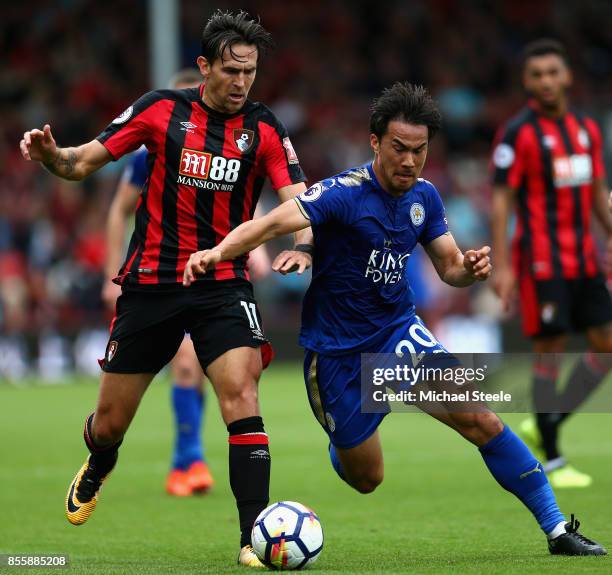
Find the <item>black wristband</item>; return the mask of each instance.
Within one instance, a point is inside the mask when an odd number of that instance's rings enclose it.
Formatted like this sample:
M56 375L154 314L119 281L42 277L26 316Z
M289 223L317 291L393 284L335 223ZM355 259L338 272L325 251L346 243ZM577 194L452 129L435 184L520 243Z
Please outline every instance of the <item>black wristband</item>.
M293 247L293 251L296 251L305 253L311 256L312 258L314 251L314 246L310 244L298 244Z

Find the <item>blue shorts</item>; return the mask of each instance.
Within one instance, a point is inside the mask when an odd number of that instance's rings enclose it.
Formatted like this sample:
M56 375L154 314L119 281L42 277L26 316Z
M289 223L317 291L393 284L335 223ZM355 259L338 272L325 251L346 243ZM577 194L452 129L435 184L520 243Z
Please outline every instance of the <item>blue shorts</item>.
M387 413L361 413L361 352L337 356L306 350L304 362L304 377L310 405L315 417L328 435L332 444L342 449L347 449L358 446L373 434ZM421 319L415 315L394 332L382 349L369 350L370 353L393 353L410 351L417 354L439 352L448 353L425 326Z

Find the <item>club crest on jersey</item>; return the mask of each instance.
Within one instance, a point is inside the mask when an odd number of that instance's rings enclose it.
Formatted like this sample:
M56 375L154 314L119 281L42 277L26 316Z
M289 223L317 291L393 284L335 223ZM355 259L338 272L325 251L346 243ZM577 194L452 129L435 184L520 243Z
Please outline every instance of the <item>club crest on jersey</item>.
M425 210L421 203L413 203L410 209L410 215L412 223L416 226L422 225L425 219Z
M106 361L110 363L117 351L118 347L118 341L114 340L110 342L109 343L106 355Z
M254 142L255 137L254 131L247 129L233 129L233 139L236 146L241 153L245 153L249 151L252 147Z

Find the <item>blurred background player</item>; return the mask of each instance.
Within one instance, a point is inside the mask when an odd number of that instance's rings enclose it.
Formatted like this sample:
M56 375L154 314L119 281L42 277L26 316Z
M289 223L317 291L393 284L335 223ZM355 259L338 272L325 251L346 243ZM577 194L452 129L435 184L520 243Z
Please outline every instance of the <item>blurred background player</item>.
M204 442L202 437L205 414L206 396L205 377L190 339L187 334L170 365L172 381L171 396L175 425L175 441L171 469L166 482L166 490L169 495L183 496L206 492L214 483L206 461ZM148 175L146 148L141 148L130 157L109 210L106 233L106 247L105 280L103 286L102 297L109 309L114 310L117 298L121 295L121 285L113 281L122 264L128 220L133 216ZM261 246L249 255L249 270L253 279L263 278L270 272L270 262L265 246ZM170 89L185 89L199 86L203 80L199 70L192 68L179 71L168 84Z
M533 349L537 355L533 365L533 403L535 418L522 422L522 435L543 459L551 482L556 487L586 487L592 483L591 477L568 464L558 445L559 428L601 382L610 368L609 354L612 350L612 302L597 259L596 246L590 225L592 212L607 235L608 259L612 245L612 220L607 207L608 193L602 156L602 138L598 126L592 119L569 107L567 92L573 81L564 45L555 40L542 39L526 45L522 62L523 85L530 98L526 107L502 128L493 153L494 175L492 215L493 250L495 257L494 287L507 310L515 287L518 282L524 334L533 338ZM568 334L573 331L585 331L589 349L574 367L562 392L556 391L562 353L566 349ZM517 222L511 257L507 241L508 223L512 205L516 206Z

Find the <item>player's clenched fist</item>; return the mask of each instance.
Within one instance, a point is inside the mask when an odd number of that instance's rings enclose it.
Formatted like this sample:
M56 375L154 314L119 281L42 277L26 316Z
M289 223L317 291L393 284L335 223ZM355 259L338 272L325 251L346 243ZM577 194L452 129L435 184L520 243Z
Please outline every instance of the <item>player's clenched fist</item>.
M213 268L217 263L221 261L221 252L217 250L203 250L191 254L184 271L183 280L183 285L187 287L191 285L195 279L195 276L199 274L204 274L209 269Z
M477 250L469 250L464 253L464 259L463 263L465 268L470 275L477 280L482 281L486 280L490 275L492 270L492 266L490 262L489 254L491 250L490 246L485 246Z
M24 159L32 161L39 161L45 163L51 163L56 157L58 153L58 148L54 139L51 133L50 125L46 124L42 130L36 129L25 132L20 143L20 149Z

